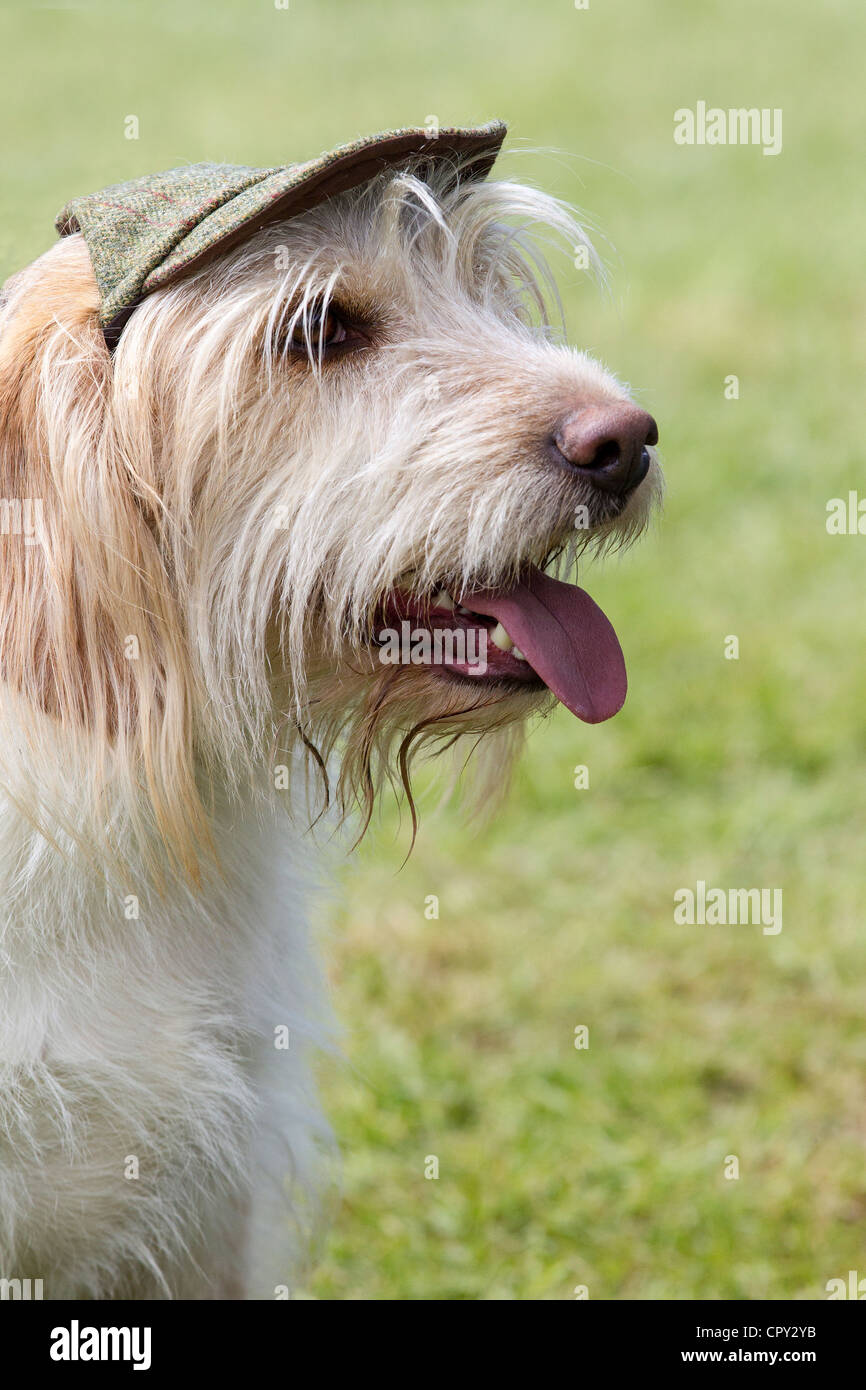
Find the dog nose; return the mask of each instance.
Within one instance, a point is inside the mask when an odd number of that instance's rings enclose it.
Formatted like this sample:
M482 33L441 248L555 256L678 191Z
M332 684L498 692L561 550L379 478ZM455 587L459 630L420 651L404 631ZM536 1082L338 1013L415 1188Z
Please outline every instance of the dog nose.
M598 488L609 493L623 494L634 489L644 480L650 465L649 447L658 442L658 429L654 418L639 407L626 403L618 405L592 406L573 411L564 417L553 432L553 440L560 454L579 473L585 476Z

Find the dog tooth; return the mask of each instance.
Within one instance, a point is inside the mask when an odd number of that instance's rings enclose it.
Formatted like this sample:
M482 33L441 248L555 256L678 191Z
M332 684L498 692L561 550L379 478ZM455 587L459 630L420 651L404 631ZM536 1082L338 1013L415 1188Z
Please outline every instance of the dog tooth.
M527 659L523 653L515 646L513 646L511 653L513 657L519 661L525 662Z
M443 609L454 610L455 604L452 598L444 589L440 589L433 597L431 601L432 606Z
M497 622L495 626L488 634L490 640L496 647L504 652L508 652L515 646L501 622Z

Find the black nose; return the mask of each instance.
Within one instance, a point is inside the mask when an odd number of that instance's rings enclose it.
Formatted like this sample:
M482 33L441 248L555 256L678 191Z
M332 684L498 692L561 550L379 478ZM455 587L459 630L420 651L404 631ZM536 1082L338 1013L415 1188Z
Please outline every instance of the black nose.
M623 494L634 489L643 481L650 467L648 447L658 443L658 429L653 417L633 404L624 404L589 406L572 412L563 417L553 433L553 442L564 460L601 490L617 494Z

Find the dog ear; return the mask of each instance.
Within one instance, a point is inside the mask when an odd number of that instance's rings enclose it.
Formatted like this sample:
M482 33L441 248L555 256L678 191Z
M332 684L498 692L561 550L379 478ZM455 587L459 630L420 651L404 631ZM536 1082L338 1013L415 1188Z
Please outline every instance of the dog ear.
M47 717L63 736L59 747L76 747L105 795L127 803L140 854L156 845L195 878L199 852L207 842L206 822L193 775L190 678L181 624L160 549L153 492L129 466L115 423L112 363L98 321L98 293L83 239L72 235L10 281L0 317L0 680L37 719ZM104 807L79 808L79 820L89 810L104 817Z

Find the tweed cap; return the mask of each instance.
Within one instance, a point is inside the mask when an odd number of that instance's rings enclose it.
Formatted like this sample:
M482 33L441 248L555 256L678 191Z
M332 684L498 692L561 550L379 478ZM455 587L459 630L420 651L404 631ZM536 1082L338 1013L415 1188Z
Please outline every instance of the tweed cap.
M108 341L116 337L132 310L146 295L183 277L271 221L301 213L334 194L361 185L385 169L417 158L438 162L469 155L465 177L484 179L495 161L507 130L503 123L496 121L475 128L441 128L435 135L423 128L400 129L362 138L304 163L267 168L205 163L183 167L113 185L97 193L73 198L57 217L55 226L62 237L80 231L86 242L100 294L100 319Z

